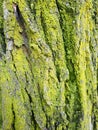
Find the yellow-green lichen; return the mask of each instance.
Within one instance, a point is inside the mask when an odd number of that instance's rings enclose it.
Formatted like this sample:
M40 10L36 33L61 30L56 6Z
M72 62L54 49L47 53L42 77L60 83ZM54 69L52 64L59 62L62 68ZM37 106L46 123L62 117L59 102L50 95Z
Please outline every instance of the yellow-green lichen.
M97 91L96 64L96 52L95 47L97 39L97 33L95 25L94 20L92 17L93 9L93 4L92 0L88 1L82 1L62 0L40 1L42 0L35 1L15 0L17 1L10 0L12 1L4 1L4 26L6 47L7 47L5 58L0 76L3 80L0 80L0 84L2 84L3 103L2 104L3 107L2 112L6 114L3 115L3 126L5 130L8 129L26 130L31 129L31 130L52 129L63 130L61 129L78 130L87 130L91 129L91 125L94 125L95 129L97 129L97 122L95 126L94 123L97 121L92 121L92 117L97 118ZM23 29L19 24L15 17L15 15L13 12L12 2L15 2L17 4L21 14L23 18L25 31ZM23 30L27 36L26 41L22 34Z

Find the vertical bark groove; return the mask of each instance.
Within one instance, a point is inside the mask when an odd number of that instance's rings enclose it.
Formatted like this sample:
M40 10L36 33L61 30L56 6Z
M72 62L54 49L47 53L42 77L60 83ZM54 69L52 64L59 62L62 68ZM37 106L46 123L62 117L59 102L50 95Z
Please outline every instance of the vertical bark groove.
M12 108L13 118L12 129L15 130L15 114L13 106L13 105L12 103Z

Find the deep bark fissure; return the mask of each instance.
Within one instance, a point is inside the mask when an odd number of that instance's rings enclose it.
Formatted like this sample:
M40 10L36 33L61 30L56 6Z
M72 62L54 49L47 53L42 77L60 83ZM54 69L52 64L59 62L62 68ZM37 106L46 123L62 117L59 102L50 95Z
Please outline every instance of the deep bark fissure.
M37 123L35 119L33 110L32 109L32 105L30 104L34 103L32 102L32 98L28 91L26 87L27 87L26 85L25 87L25 91L28 96L29 100L31 111L31 125L33 120L34 124L34 129L36 130L36 125ZM27 74L25 72L26 84L28 85L28 81Z
M24 31L25 33L25 21L22 15L18 6L19 5L13 2L13 8L16 19L19 25Z
M93 121L93 129L96 130L97 129L96 126L96 116L94 115L93 119L92 123Z
M6 45L5 40L4 29L2 28L0 28L0 36L2 39L0 49L0 58L2 58L6 53ZM1 26L3 26L2 24Z
M0 52L2 56L3 55L6 54L6 46L5 39L4 30L2 28L0 31L1 32L2 42L1 46L2 48L2 52Z
M28 42L29 44L29 41L27 33L26 24L24 19L18 6L19 5L13 2L13 8L16 19L19 25L22 30L23 31L19 33L21 34L23 38L23 42L25 42L23 44L26 48L27 52L30 53L30 48Z
M15 130L16 130L15 127L15 113L14 108L14 104L12 102L12 108L13 118L12 129Z
M2 58L2 55L3 57L6 52L6 48L5 39L4 30L4 26L3 22L4 24L3 11L3 0L1 0L0 3L0 43L1 41L0 50L0 58Z
M30 94L28 92L26 88L25 87L25 91L28 96L29 100L31 109L31 126L32 124L32 120L34 123L34 129L36 130L36 125L37 123L35 119L33 110L32 109L32 105L31 105L33 102L32 103L32 98Z

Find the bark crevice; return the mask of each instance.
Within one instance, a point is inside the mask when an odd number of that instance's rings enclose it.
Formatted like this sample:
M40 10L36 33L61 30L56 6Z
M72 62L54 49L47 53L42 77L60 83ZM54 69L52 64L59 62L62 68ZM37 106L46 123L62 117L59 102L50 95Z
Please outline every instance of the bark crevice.
M15 127L15 113L14 108L14 104L12 104L12 108L13 118L12 130L16 130Z
M27 86L25 86L25 91L28 96L30 105L30 110L31 108L30 112L31 110L31 126L32 124L32 120L34 123L34 129L36 130L36 121L34 115L34 113L32 109L32 102L33 104L32 98L27 89L28 85L28 80L26 72L25 74L26 82Z

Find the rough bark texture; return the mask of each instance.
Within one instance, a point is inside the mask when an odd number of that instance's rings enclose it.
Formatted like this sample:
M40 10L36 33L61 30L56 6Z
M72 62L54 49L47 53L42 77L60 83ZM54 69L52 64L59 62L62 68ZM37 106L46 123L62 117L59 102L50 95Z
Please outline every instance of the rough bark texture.
M0 87L1 85L0 94L0 100L2 97L2 119L1 116L1 108L0 111L0 122L3 130L98 130L98 59L97 55L98 51L98 0L14 0L0 0ZM15 11L15 6L17 7ZM1 101L0 104L1 107Z

